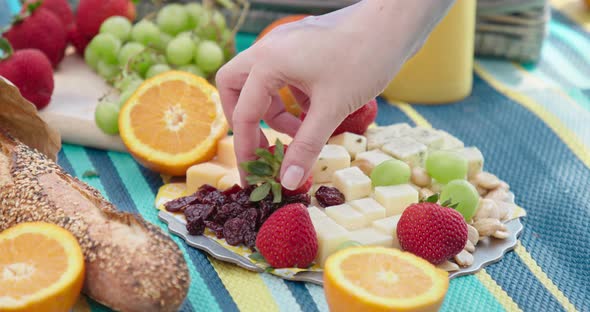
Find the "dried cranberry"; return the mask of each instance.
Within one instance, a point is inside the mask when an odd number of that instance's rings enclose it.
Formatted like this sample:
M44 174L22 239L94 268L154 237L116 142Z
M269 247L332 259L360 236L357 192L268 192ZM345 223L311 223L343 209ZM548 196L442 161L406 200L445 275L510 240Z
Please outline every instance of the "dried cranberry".
M311 201L309 194L305 193L303 194L299 194L291 196L285 196L283 199L282 203L283 205L295 203L301 203L305 205L305 206L309 206Z
M250 230L249 226L245 220L238 218L233 218L229 220L224 224L224 229L223 234L227 243L230 245L234 246L238 245L244 241L244 234Z
M194 217L200 216L201 217L205 220L209 220L213 218L216 214L216 210L215 206L206 204L194 204L189 206L188 206L185 211L185 217L189 218L189 215L194 215Z
M208 184L202 184L204 185L200 186L197 192L200 194L202 194L204 196L212 192L217 191L217 188Z
M243 190L241 191L237 191L239 192L230 195L230 200L244 207L251 206L251 203L249 199L249 194L245 191L247 190Z
M178 212L182 211L189 205L196 203L198 199L196 195L193 195L184 197L172 200L164 204L165 207L167 211L172 212Z
M247 223L251 230L256 230L257 226L258 218L258 209L254 208L249 208L249 209L240 214L238 217L239 218L243 219Z
M315 196L318 202L322 207L326 207L343 204L345 201L345 197L337 188L333 187L322 186L316 191Z
M214 221L220 224L222 224L226 222L226 220L236 217L246 210L247 208L235 202L231 202L223 205L219 208L216 215L214 219Z
M223 195L220 191L216 190L210 192L206 195L203 197L201 201L206 204L216 205L219 206L223 205L226 201L227 200L225 195Z
M223 229L224 231L223 225L221 225L212 221L206 221L204 222L206 226L206 227L210 229L215 234L218 239L220 239L224 238L223 233Z
M225 196L229 196L243 190L242 189L241 186L240 187L237 183L230 188L223 191L223 193Z
M190 235L201 235L203 234L205 229L205 225L204 220L202 216L194 216L192 214L190 218L187 217L187 223L186 228Z
M249 231L244 234L244 245L245 245L251 249L253 252L256 245L256 241L257 233L254 231Z

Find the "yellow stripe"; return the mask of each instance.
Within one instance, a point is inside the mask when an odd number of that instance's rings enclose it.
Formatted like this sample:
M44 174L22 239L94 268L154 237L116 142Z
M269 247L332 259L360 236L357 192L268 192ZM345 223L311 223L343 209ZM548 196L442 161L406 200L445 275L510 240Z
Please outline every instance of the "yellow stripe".
M475 275L479 280L505 309L507 311L522 311L509 295L493 280L485 270L481 270ZM428 128L432 128L431 124L410 105L402 102L392 102L390 103L396 106L403 112L418 126Z
M558 288L541 268L527 251L525 247L518 242L515 251L524 263L528 266L530 270L535 276L547 289L565 309L567 311L577 311L573 304L569 300Z
M505 309L507 311L523 311L519 307L514 301L492 278L483 268L482 270L475 274L478 279L488 290L495 298Z
M240 311L280 311L274 300L270 291L262 279L259 274L239 268L238 266L213 259L209 257L210 261L224 285L232 297L237 306Z
M523 106L536 115L551 129L555 132L558 136L572 151L586 166L590 168L590 151L578 137L575 133L571 131L555 116L530 98L509 88L497 80L476 63L474 66L475 71L492 86L504 95Z
M558 10L565 15L578 24L587 31L590 31L590 8L585 4L583 0L551 0L550 2L553 7Z

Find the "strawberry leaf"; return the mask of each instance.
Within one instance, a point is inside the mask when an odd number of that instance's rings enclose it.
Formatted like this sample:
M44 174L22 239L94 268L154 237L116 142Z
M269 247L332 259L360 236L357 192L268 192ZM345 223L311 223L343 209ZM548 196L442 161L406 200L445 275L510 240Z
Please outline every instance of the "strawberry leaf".
M272 164L275 162L275 158L274 156L268 149L258 148L255 153L258 156L266 161L270 164Z
M265 198L269 193L271 189L271 184L269 183L264 183L254 189L250 195L250 201L254 202L258 202Z
M248 161L241 164L242 168L248 172L248 173L259 176L271 176L273 173L273 168L267 163L263 161L257 160L255 161Z
M280 203L282 200L282 187L280 183L274 181L272 182L271 183L272 187L273 199L273 203Z
M437 203L439 198L439 195L438 194L434 194L421 201L424 202L433 203Z
M247 181L249 185L256 185L260 183L267 182L269 181L269 178L265 177L261 177L254 175L250 175L246 177L246 181Z
M12 47L6 38L0 37L0 61L6 59L7 59L13 54L13 50Z
M277 139L275 143L275 156L279 163L283 163L282 162L284 158L284 146L282 142L278 139Z
M42 1L37 1L29 3L28 2L27 8L27 12L28 10L29 14L33 14L34 11L42 5Z

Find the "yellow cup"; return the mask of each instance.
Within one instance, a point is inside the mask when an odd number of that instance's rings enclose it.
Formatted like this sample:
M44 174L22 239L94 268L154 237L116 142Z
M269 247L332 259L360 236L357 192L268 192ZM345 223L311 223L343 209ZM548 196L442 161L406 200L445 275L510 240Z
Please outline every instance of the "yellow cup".
M474 43L476 11L476 0L457 0L448 13L435 28L419 52L406 63L382 94L385 98L391 101L400 101L421 104L442 104L461 100L470 94L472 89L472 75L474 55Z

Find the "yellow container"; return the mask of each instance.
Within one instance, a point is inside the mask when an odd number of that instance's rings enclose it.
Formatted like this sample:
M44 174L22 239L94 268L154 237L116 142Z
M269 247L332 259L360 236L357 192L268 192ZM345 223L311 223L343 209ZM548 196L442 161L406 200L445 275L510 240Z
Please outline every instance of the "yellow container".
M382 94L385 98L391 101L400 101L421 104L438 104L454 102L463 99L471 93L473 75L474 45L476 10L476 0L457 0L446 16L435 28L419 52L407 62Z

